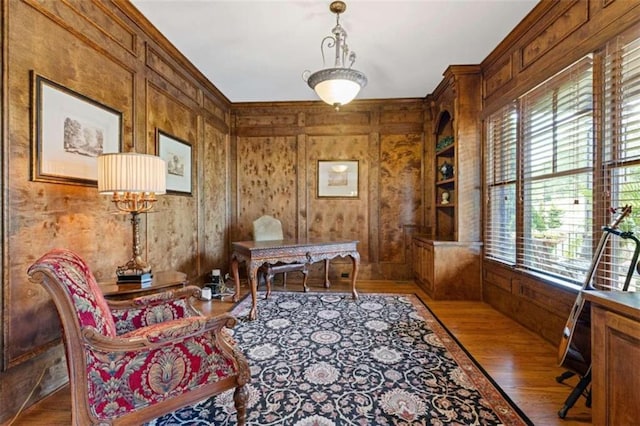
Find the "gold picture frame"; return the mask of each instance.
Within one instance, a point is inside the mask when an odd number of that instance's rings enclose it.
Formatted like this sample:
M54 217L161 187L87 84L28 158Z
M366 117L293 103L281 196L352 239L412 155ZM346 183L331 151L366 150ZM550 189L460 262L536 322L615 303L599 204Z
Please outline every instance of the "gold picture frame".
M317 169L317 198L359 198L359 160L318 160Z

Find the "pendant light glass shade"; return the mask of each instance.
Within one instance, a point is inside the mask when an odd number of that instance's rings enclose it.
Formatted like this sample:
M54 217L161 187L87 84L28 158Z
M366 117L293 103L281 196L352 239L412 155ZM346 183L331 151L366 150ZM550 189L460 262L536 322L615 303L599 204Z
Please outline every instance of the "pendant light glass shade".
M332 30L332 35L324 38L321 43L321 50L324 63L324 48L335 48L335 67L323 69L314 73L307 71L302 75L308 84L324 102L333 106L338 110L342 106L352 101L367 83L367 77L361 72L351 68L356 58L355 52L350 52L346 39L347 35L339 22L340 14L346 10L346 4L341 1L333 1L330 6L330 11L336 14L336 25ZM344 66L347 60L351 61L349 67Z
M332 68L319 71L311 75L308 80L309 86L313 88L321 99L328 104L339 107L352 101L358 94L361 89L366 83L366 77L358 71L350 69L338 68Z

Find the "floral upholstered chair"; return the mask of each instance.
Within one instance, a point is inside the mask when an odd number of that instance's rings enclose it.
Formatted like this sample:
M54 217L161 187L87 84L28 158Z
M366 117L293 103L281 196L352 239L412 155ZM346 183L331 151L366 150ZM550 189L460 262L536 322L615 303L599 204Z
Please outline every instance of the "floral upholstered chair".
M199 295L200 288L194 286L123 301L112 302L105 299L86 263L76 254L67 250L56 249L46 254L30 267L28 272L34 281L41 283L49 292L56 306L62 323L72 397L72 424L77 425L139 424L235 387L234 400L239 424L244 424L247 393L244 386L251 378L247 363L225 328L235 326L236 319L227 314L211 317L202 316L191 306L189 298Z

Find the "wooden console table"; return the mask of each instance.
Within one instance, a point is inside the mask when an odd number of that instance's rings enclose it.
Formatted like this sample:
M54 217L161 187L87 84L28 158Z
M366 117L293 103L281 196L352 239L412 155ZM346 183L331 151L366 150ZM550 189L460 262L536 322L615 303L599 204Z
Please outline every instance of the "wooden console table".
M103 282L99 282L98 284L103 293L106 298L114 300L138 297L143 295L156 293L163 291L185 287L188 283L187 274L177 271L163 271L159 272L155 272L150 286L136 288L133 284L119 285L116 280Z
M313 263L323 260L327 261L336 257L351 257L353 266L351 281L351 290L354 300L358 297L355 286L360 260L360 256L356 246L358 241L350 240L328 241L309 239L299 239L295 240L265 241L252 241L232 242L231 269L235 284L235 293L232 300L238 302L240 293L240 283L238 271L238 262L245 262L250 285L252 301L252 307L248 319L253 320L257 318L257 287L258 283L257 274L259 267L266 263L273 264L280 263ZM327 269L325 267L325 287L328 283Z

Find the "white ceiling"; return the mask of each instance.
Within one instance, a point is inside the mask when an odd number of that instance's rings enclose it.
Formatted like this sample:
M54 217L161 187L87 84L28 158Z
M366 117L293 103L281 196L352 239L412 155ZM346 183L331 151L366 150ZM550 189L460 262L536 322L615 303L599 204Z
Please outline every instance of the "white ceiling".
M132 0L133 4L232 102L318 100L315 94L302 80L304 70L316 71L324 68L319 44L335 25L335 15L329 11L330 1L306 0L294 1L274 0ZM358 54L353 67L365 73L369 82L357 98L366 99L424 97L436 88L447 66L454 64L479 64L537 4L538 0L345 0L348 9L339 19L348 34L348 46ZM333 66L332 52L328 52L327 66Z

